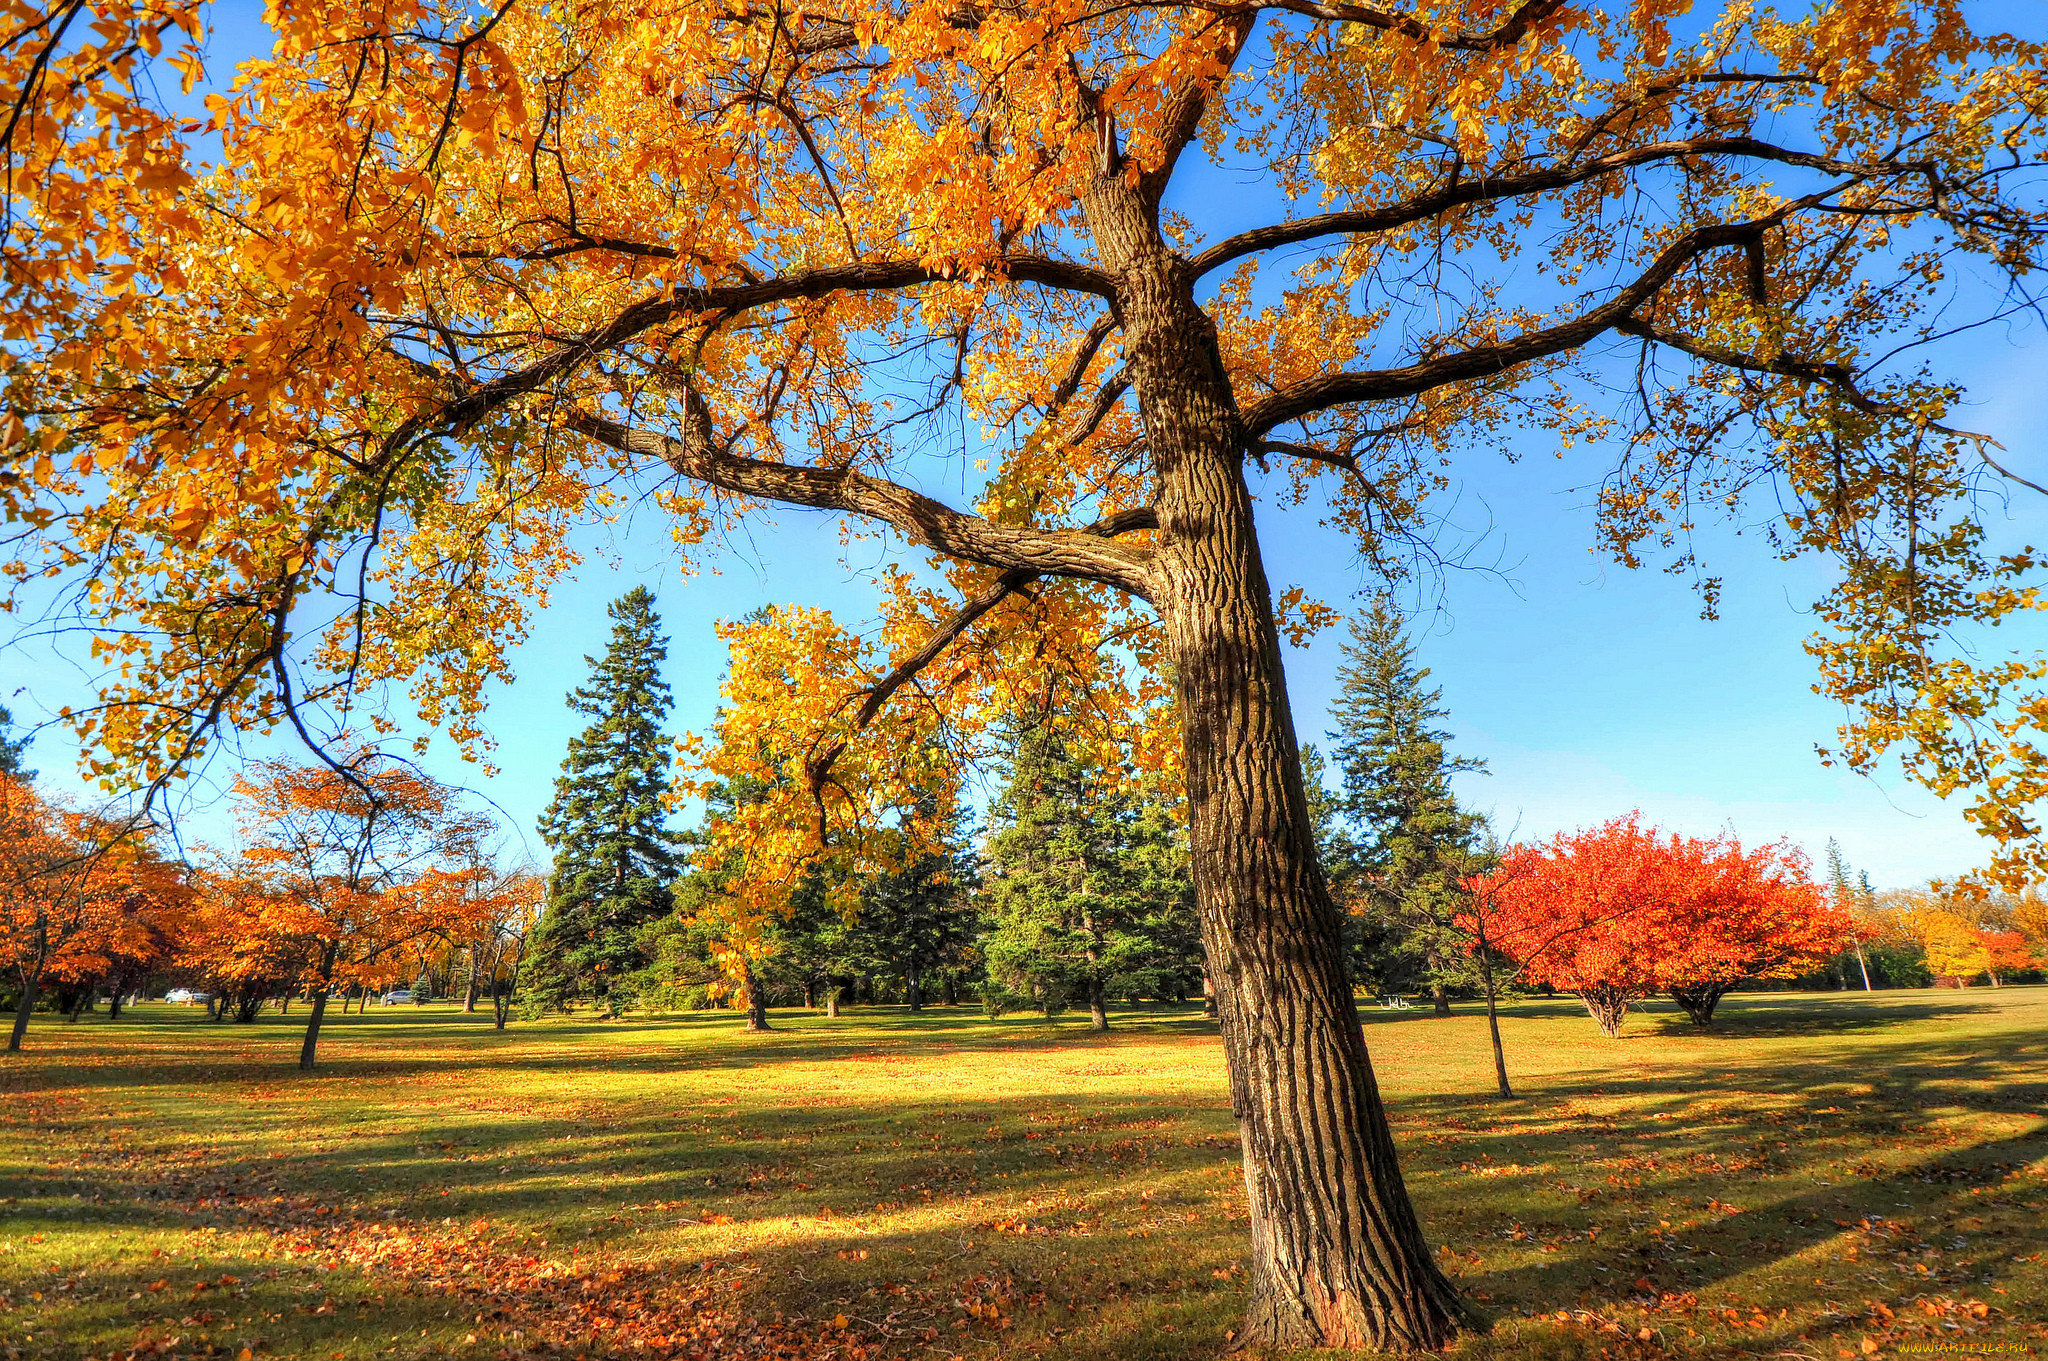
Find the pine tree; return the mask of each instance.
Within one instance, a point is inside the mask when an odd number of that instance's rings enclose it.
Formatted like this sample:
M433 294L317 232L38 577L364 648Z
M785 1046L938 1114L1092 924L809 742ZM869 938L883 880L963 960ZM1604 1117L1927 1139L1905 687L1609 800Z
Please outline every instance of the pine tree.
M637 937L645 925L670 913L679 839L667 828L664 800L669 784L670 742L661 728L673 702L659 672L667 653L650 591L637 586L607 608L615 624L603 659L588 658L591 679L568 696L569 708L594 720L570 742L553 800L541 818L539 832L554 854L547 904L533 947L530 994L540 1005L561 1008L591 1000L615 1016L632 1001L625 979L648 962Z
M1417 665L1402 615L1383 595L1351 622L1338 698L1332 707L1332 757L1342 783L1338 805L1352 838L1334 876L1348 888L1353 915L1354 978L1385 991L1401 991L1418 984L1432 993L1438 1014L1449 1014L1447 988L1471 982L1472 965L1453 919L1466 900L1460 881L1480 866L1484 818L1459 807L1449 780L1454 772L1484 770L1482 761L1448 755L1441 689L1425 687L1430 671Z
M1077 999L1088 1005L1094 1030L1107 1029L1107 999L1111 994L1159 996L1184 994L1200 969L1198 936L1182 841L1170 815L1123 792L1066 742L1051 724L1039 721L1014 735L1009 783L994 805L996 830L989 840L987 910L991 925L982 945L992 985L1031 997L1049 1016Z

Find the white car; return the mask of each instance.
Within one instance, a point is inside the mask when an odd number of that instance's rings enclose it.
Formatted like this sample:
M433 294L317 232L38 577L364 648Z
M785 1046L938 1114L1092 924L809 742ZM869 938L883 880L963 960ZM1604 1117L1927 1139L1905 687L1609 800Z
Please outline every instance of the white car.
M381 1004L387 1006L409 1004L415 1001L414 993L410 990L400 989L387 992L381 997Z
M193 1004L203 1004L210 1000L210 993L184 988L170 990L165 997L165 1001L170 1003Z

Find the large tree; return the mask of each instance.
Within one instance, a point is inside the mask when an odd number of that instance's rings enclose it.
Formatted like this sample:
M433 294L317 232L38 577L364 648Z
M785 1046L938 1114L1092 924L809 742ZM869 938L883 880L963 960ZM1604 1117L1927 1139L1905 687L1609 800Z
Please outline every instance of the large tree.
M602 658L587 658L591 678L568 696L569 709L592 720L570 743L550 806L542 814L539 831L554 855L544 912L533 937L525 987L541 1004L562 1007L589 1000L616 1012L627 999L620 985L648 961L637 939L642 928L672 911L671 887L679 868L678 841L666 822L673 742L662 730L673 699L660 671L667 652L650 591L638 585L607 607L614 625Z
M1438 1346L1458 1312L1408 1203L1341 962L1339 923L1314 855L1281 659L1281 628L1305 617L1269 588L1252 507L1306 502L1368 554L1421 531L1445 461L1521 418L1564 440L1615 435L1600 540L1627 562L1667 541L1682 567L1696 517L1758 492L1785 552L1835 555L1816 645L1825 688L1852 706L1843 757L1866 766L1892 747L1934 788L1974 787L1979 822L2025 857L2048 768L2037 727L2040 666L1954 635L2043 605L2032 556L1988 550L1968 503L1991 451L1949 427L1961 391L1937 369L1949 330L2026 301L2043 242L2043 46L1978 30L1961 0L1866 0L1793 8L1547 0L855 0L807 11L707 0L564 7L316 0L273 8L274 54L189 129L137 103L139 55L191 29L195 6L60 0L8 32L0 88L26 116L8 122L9 474L0 501L25 520L19 568L93 574L79 601L121 660L76 726L117 773L154 785L186 769L216 731L348 716L358 686L404 678L429 720L480 743L480 698L552 577L572 565L568 527L640 499L669 513L686 543L775 502L832 512L923 581L887 573L882 665L846 644L788 706L787 854L860 830L859 804L906 764L872 749L899 735L907 752L1055 654L1172 695L1189 811L1191 865L1244 1144L1253 1249L1247 1344ZM1214 192L1204 161L1264 172L1264 195ZM941 499L982 458L970 508Z
M1484 770L1483 761L1450 755L1441 688L1427 688L1429 669L1417 665L1405 621L1392 601L1382 594L1350 621L1329 736L1342 790L1338 805L1353 834L1345 844L1345 878L1356 887L1355 914L1362 919L1356 936L1377 947L1353 951L1383 991L1419 984L1432 994L1437 1014L1449 1014L1447 988L1475 980L1465 936L1454 923L1469 901L1462 881L1481 870L1484 818L1461 807L1450 784L1454 772Z

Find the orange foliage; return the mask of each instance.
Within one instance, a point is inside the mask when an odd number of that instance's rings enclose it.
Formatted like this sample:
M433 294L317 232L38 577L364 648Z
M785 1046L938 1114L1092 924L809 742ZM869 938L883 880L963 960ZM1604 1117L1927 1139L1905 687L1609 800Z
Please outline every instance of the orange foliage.
M1487 919L1467 924L1474 935L1482 924L1489 944L1522 963L1526 977L1578 994L1608 1034L1618 1033L1629 1006L1644 997L1668 991L1698 1023L1707 1024L1720 997L1745 978L1785 978L1810 970L1847 946L1856 933L1853 921L1809 880L1805 856L1784 842L1747 852L1732 838L1695 839L1644 828L1634 813L1586 831L1560 834L1545 845L1513 847L1497 871L1476 881L1476 902Z
M437 937L464 938L480 908L474 895L453 889L460 877L442 863L476 841L489 824L451 807L452 791L405 768L376 768L366 757L345 770L275 761L254 764L235 783L243 844L236 855L222 858L202 879L184 957L230 988L258 988L257 999L311 985L316 995L308 1049L329 989L337 985L371 988L392 980L403 949Z
M52 803L23 781L0 775L0 966L13 972L20 1000L8 1048L18 1050L29 1014L46 983L92 983L107 975L124 976L164 952L182 888L177 867L163 860L138 826L108 814L71 810Z

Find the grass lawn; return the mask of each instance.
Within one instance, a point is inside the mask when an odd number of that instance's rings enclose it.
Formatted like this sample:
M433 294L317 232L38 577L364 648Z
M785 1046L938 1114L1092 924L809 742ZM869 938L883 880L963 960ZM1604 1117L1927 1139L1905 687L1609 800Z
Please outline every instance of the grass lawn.
M318 1075L295 1073L299 1014L214 1026L192 1007L144 1006L119 1021L37 1019L26 1053L0 1059L0 1358L243 1355L349 1361L372 1357L1182 1358L1221 1354L1243 1302L1244 1200L1215 1031L1190 1012L1116 1013L1112 1036L1092 1039L1080 1019L988 1018L967 1010L853 1010L837 1020L782 1011L777 1034L750 1036L726 1013L623 1023L519 1022L507 1033L443 1007L329 1018ZM2048 1354L2048 986L1996 990L1736 995L1709 1032L1656 1003L1611 1042L1570 1002L1519 1004L1504 1022L1516 1100L1493 1098L1483 1017L1365 1011L1368 1037L1430 1240L1494 1329L1460 1344L1461 1357L1886 1357L1944 1343Z

